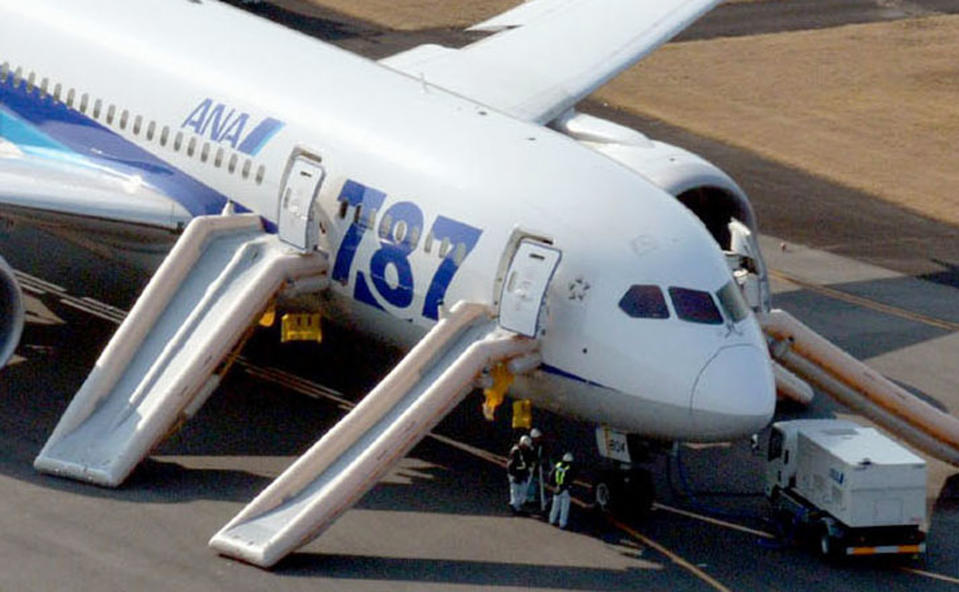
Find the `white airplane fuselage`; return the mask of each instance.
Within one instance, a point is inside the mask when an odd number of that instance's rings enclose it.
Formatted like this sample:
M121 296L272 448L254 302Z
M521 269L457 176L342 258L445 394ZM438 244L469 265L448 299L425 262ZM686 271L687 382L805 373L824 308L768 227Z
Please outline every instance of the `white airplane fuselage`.
M0 0L0 133L26 153L60 153L65 161L112 169L132 182L153 185L171 197L170 222L221 211L227 200L258 214L274 229L291 154L307 154L320 163L325 173L318 200L325 233L320 242L330 255L332 281L325 313L357 329L409 346L432 325L444 306L463 300L497 305L503 272L518 232L544 239L563 254L546 296L540 339L543 366L516 381L514 392L561 413L656 438L705 441L744 436L763 428L772 416L776 394L763 334L752 314L735 321L716 296L732 280L721 250L699 220L676 199L631 170L559 133L510 117L406 75L221 4L183 0L89 1ZM632 286L659 286L668 318L629 316L619 304ZM681 319L671 287L710 297L723 314L720 323Z

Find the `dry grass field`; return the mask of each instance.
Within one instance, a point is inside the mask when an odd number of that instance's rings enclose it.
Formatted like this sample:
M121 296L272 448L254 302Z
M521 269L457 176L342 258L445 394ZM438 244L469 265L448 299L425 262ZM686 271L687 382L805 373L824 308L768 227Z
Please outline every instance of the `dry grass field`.
M388 28L403 31L442 28L464 28L501 13L518 4L520 0L320 0L307 0L315 4L320 5L344 14Z
M850 186L954 224L959 224L959 49L959 16L927 18L822 30L667 45L600 91L598 97L612 104L655 117Z
M669 44L599 91L596 97L614 106L653 117L735 145L954 224L959 224L959 35L959 16L924 18L819 30ZM516 0L310 0L333 9L389 28L405 30L468 26L508 9Z
M396 30L421 30L426 29L467 27L503 12L520 3L522 0L331 0L308 0L309 2L335 10L340 13ZM771 0L726 0L727 3L766 1Z

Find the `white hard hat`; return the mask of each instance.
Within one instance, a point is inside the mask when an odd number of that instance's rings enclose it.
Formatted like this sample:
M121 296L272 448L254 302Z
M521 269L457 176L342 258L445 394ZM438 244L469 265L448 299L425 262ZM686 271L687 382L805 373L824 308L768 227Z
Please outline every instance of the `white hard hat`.
M536 428L532 428L529 434L531 438L537 438L541 437L542 433Z
M572 453L568 452L563 455L562 460L564 462L573 462L574 458Z
M525 435L520 438L519 443L522 446L531 446L532 442L531 438L527 435Z

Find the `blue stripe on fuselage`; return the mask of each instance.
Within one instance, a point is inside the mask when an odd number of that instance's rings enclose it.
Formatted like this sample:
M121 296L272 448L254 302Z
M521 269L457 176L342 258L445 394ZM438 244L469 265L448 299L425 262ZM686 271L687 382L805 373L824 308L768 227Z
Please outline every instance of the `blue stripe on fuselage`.
M266 118L255 128L250 133L240 145L238 150L251 156L256 156L263 147L285 124L281 121L271 118Z
M12 73L0 85L0 104L7 112L0 120L0 135L17 144L22 142L24 146L51 147L73 152L125 175L139 175L144 181L179 203L194 216L220 213L227 201L226 197L92 119L72 109L34 88L27 93L27 82L22 79L14 86Z
M609 389L609 387L584 378L561 369L547 364L543 364L539 367L544 372L589 385L601 388Z
M41 148L47 150L68 151L67 147L39 131L33 126L21 120L13 114L8 112L0 106L0 136L18 146L25 147Z

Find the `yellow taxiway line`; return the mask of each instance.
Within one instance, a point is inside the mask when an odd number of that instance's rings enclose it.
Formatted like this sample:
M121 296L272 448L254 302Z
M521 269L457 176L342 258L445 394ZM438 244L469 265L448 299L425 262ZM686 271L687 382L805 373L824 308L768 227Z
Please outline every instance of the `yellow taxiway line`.
M781 280L795 285L806 290L817 293L830 298L893 316L953 332L959 332L959 323L941 319L920 313L913 312L896 306L886 304L870 299L845 292L806 280L779 270L769 269L769 275Z

